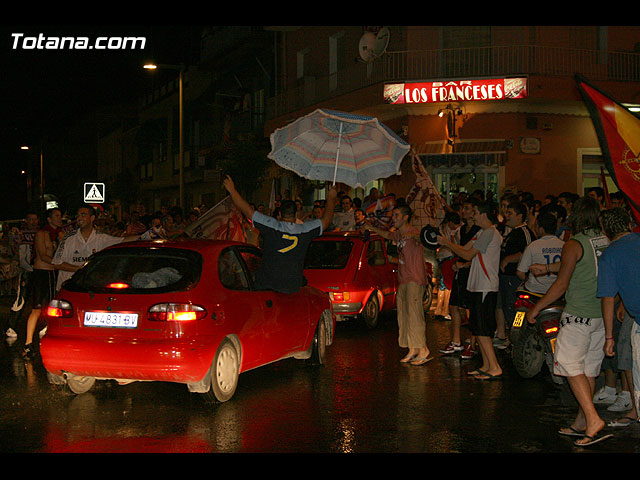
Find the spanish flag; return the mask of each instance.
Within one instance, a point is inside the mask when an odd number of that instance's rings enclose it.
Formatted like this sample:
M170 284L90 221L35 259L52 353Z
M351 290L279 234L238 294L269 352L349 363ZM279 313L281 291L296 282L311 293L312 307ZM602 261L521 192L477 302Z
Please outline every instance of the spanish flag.
M585 80L579 75L575 75L577 85L589 112L597 134L606 167L611 177L626 199L636 223L640 225L640 119L625 107Z

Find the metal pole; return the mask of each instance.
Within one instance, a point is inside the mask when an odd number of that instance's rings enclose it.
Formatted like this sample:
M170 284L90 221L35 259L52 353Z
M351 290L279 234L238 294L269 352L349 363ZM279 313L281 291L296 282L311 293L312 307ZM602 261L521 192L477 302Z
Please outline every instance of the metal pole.
M43 151L41 147L40 158L40 197L41 201L40 201L43 214L46 210L45 208L44 191L44 185L43 164Z
M181 67L179 74L179 205L183 210L184 206L183 189L184 185L183 172L184 161L183 156L184 151L183 148L183 71Z

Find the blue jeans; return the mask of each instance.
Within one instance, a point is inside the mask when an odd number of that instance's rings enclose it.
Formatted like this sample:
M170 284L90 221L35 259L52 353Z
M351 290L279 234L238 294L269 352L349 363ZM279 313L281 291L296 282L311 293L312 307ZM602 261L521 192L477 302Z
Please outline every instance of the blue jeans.
M635 405L638 412L640 407L640 325L636 319L632 328L631 335L631 340L633 360L633 365L632 369L633 375L634 390L633 394Z

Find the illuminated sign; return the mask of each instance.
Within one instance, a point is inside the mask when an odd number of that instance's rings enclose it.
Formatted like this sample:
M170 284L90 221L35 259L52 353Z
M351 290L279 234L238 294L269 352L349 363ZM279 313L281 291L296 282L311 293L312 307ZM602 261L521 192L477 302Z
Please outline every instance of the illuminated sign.
M105 183L84 183L84 203L104 203L105 199Z
M459 101L483 101L527 98L527 78L499 78L495 79L464 80L425 82L413 82L389 84L384 85L384 99L386 103L395 104L418 104Z

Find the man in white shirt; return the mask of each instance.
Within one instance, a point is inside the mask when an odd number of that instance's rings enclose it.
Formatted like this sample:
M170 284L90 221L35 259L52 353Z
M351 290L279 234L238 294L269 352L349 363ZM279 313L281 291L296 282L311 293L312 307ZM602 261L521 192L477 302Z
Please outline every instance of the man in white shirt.
M92 254L105 248L126 241L131 241L139 239L141 235L133 235L125 237L118 237L99 232L94 228L94 224L96 216L93 207L86 205L80 207L77 212L77 223L78 229L64 237L60 243L51 262L58 271L56 291L60 290L62 283L71 277L87 260Z
M536 224L538 239L532 242L526 247L518 264L517 269L517 275L519 279L525 281L524 287L531 292L542 294L546 293L557 277L556 273L549 271L542 275L537 276L532 273L527 275L530 266L534 264L542 264L547 266L560 261L564 241L556 236L557 222L556 216L548 212L538 215Z
M341 206L341 212L336 212L334 216L334 225L336 226L336 230L341 231L353 231L356 229L356 225L355 214L352 201L350 197L345 195L341 198L340 202Z
M472 297L471 315L469 320L469 324L472 334L476 336L483 360L481 368L467 373L479 380L490 380L499 379L502 374L502 369L498 362L493 345L492 338L497 326L495 312L499 287L499 276L500 253L502 237L496 228L497 218L496 214L488 203L482 203L473 206L474 212L474 224L482 228L466 246L456 245L444 237L438 235L438 243L449 248L457 255L471 263L467 287Z

